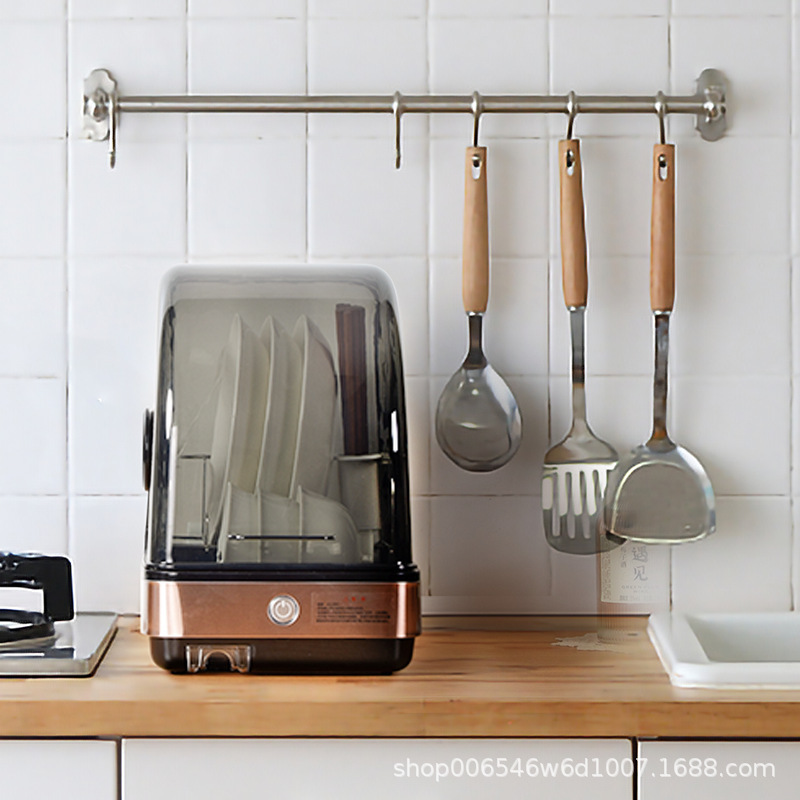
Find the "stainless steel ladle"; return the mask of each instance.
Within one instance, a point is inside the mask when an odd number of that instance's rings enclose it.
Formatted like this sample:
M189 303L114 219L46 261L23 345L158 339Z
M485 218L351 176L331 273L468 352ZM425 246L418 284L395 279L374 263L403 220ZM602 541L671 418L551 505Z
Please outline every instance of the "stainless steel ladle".
M443 452L462 469L477 472L490 471L505 465L518 450L521 440L522 424L517 402L508 386L487 361L482 346L482 324L488 301L489 265L487 189L486 176L486 148L477 146L477 142L466 150L465 201L462 284L463 303L469 322L469 348L462 366L451 378L440 396L436 413L436 438Z

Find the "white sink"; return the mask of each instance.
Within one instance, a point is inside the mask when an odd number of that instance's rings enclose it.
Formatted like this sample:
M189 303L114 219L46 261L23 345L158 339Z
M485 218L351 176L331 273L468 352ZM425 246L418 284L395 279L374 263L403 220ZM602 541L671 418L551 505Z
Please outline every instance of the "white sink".
M724 688L787 688L800 689L800 613L788 612L684 614L674 612L650 616L647 632L674 686L685 687Z

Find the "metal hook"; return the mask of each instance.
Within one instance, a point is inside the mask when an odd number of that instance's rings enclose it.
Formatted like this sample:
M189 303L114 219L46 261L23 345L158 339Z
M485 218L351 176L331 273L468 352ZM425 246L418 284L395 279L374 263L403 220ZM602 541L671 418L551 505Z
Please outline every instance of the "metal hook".
M655 110L659 120L660 138L660 144L666 144L666 135L665 118L667 110L666 107L666 99L663 92L659 91L656 96L655 105Z
M471 110L473 117L473 134L472 141L473 147L478 147L480 118L483 111L483 105L480 93L476 91L472 93Z
M392 105L392 112L394 120L395 134L395 168L399 169L401 165L401 117L404 111L401 93L398 91L394 93Z
M109 165L112 170L116 166L117 143L117 127L119 116L118 105L116 99L116 94L112 93L108 97L109 135Z
M573 138L573 130L574 122L578 112L578 106L576 93L574 91L570 91L567 98L567 105L568 121L566 139L569 140Z

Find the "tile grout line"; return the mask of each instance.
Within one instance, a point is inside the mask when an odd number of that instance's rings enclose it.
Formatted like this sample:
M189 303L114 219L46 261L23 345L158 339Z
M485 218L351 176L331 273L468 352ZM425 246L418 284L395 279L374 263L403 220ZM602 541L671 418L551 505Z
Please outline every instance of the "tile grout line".
M789 38L789 113L789 164L790 168L789 203L791 218L789 233L789 309L791 322L789 332L789 372L790 376L789 389L789 499L790 523L790 563L789 575L790 609L797 610L796 593L798 582L798 533L795 522L794 480L797 473L795 439L796 422L794 418L794 406L797 387L794 365L795 353L795 331L797 324L794 313L794 233L793 229L797 224L796 216L800 209L795 207L797 194L793 187L797 177L798 164L796 158L797 149L794 144L797 122L795 118L794 93L797 80L794 74L794 67L798 62L796 27L791 8L789 18L790 25Z
M63 192L64 204L63 265L64 297L63 301L64 325L64 343L62 353L64 369L64 447L64 471L65 513L66 553L74 562L73 549L74 542L72 496L72 478L70 466L70 387L72 327L70 296L70 223L72 212L70 201L70 184L72 178L70 168L69 103L70 59L71 41L70 32L69 3L65 0L63 8L64 36L65 49L64 53L65 133L64 158L64 185Z
M189 264L190 194L190 156L189 123L188 115L183 115L184 163L184 203L183 262ZM185 0L184 7L184 92L188 95L189 87L190 63L189 0Z
M551 356L552 328L553 323L551 297L552 286L551 263L551 255L554 249L554 244L551 239L553 231L552 206L551 200L553 189L552 172L550 164L551 153L550 136L550 126L545 129L546 162L545 181L548 201L545 206L547 216L545 228L547 238L546 257L546 343L545 367L547 379L546 430L549 444L552 438ZM552 92L552 7L552 0L547 0L546 75L546 84L548 92ZM543 122L547 125L548 121L546 117Z
M427 469L426 496L432 496L431 481L434 467L433 460L433 449L436 445L434 432L435 418L435 409L432 402L432 392L433 384L432 365L434 361L432 349L434 340L432 323L433 271L432 243L433 223L431 218L433 211L433 154L430 116L428 116L427 149L427 171L426 256L426 289L427 309L426 324L427 336L426 403L428 410L425 438L426 445L425 462ZM432 51L433 29L431 22L431 0L426 0L425 30L426 76L426 89L430 93L432 85ZM432 529L432 510L429 505L428 522L428 589L431 593L432 579L430 564Z
M304 260L309 263L311 250L310 243L311 193L310 136L309 114L304 114L304 153L305 175L305 203L304 208L305 212L304 229ZM304 7L304 45L305 49L304 70L304 85L306 94L309 94L309 74L310 38L309 33L310 17L309 10L310 0L305 0Z

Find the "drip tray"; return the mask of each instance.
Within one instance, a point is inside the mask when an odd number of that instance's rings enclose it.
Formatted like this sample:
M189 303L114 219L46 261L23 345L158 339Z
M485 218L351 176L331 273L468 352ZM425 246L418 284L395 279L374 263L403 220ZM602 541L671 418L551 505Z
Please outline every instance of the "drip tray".
M71 621L55 622L55 636L42 639L33 639L0 646L0 677L88 677L92 675L111 642L117 630L117 615L112 613L78 613Z

